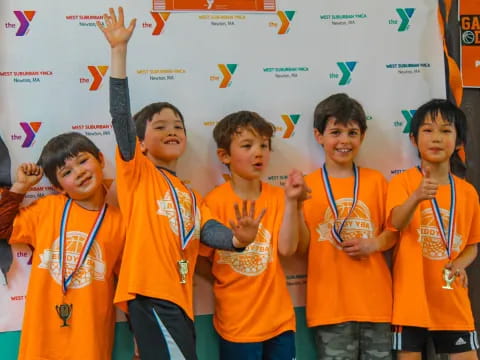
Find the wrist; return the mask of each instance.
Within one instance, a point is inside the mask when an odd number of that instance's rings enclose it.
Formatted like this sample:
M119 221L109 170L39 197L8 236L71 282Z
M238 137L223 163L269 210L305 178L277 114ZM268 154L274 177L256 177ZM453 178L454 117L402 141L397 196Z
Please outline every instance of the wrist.
M16 182L17 183L14 183L10 189L10 192L20 194L25 194L29 191L30 187L28 185Z

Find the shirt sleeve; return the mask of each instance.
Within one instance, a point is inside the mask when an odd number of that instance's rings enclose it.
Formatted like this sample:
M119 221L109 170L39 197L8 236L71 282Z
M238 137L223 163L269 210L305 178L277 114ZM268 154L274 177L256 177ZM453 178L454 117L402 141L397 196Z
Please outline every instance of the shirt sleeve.
M14 220L19 211L19 207L24 198L24 194L19 194L8 191L10 190L6 190L0 193L0 239L8 239L11 234Z
M391 223L391 216L393 208L394 208L402 204L408 199L409 195L403 173L392 178L388 185L386 201L386 223L385 230L388 230L396 232L398 231Z
M468 197L472 200L472 210L473 214L471 224L470 234L467 240L468 245L476 244L480 242L480 207L478 194L472 185L471 191L472 195Z
M110 78L110 111L112 118L112 123L120 154L123 160L128 161L132 160L135 154L136 140L136 131L134 122L131 114L128 81L127 79Z

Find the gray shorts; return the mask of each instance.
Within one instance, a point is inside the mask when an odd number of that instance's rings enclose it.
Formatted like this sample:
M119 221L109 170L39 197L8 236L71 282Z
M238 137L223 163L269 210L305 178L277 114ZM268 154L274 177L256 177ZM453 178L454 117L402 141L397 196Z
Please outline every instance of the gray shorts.
M355 322L346 322L344 323L320 326L313 328L315 339L318 360L374 360L383 359L388 360L392 359L392 344L391 325L387 323Z

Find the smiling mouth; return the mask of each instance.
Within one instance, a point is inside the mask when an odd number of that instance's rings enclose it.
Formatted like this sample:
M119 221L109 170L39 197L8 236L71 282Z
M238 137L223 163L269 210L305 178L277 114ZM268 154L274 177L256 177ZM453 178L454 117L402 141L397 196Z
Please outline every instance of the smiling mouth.
M351 149L336 149L337 152L344 153L348 153L352 151Z
M83 186L91 181L92 177L91 176L85 179L80 182L79 186Z
M177 140L170 140L165 142L164 143L164 144L169 145L178 145L180 142Z

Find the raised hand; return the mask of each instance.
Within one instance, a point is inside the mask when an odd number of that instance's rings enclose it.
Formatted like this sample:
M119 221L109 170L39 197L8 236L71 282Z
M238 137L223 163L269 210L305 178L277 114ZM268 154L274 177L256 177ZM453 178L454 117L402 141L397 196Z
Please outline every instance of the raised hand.
M127 29L124 24L124 15L123 8L119 6L118 11L118 20L113 8L109 8L109 14L105 14L103 15L105 26L99 21L96 22L97 26L103 33L112 48L116 48L118 46L126 46L134 30L136 23L136 19L132 19Z
M234 235L233 241L233 245L237 248L243 248L247 246L255 240L261 220L266 212L266 208L262 210L257 218L255 218L255 201L250 201L250 208L248 211L248 201L244 200L242 203L242 211L240 211L238 204L235 204L234 207L236 217L236 221L230 220L230 225Z
M303 174L298 169L293 169L289 174L284 187L285 195L288 200L296 200L300 202L310 198L311 189L305 184Z
M33 163L22 163L17 169L15 182L11 187L10 191L23 194L29 191L29 189L35 185L39 182L43 175L43 169L39 166Z
M423 170L423 177L422 181L419 186L415 191L416 196L418 201L427 200L435 198L437 191L438 191L439 183L431 177L430 172L430 168L426 166Z

